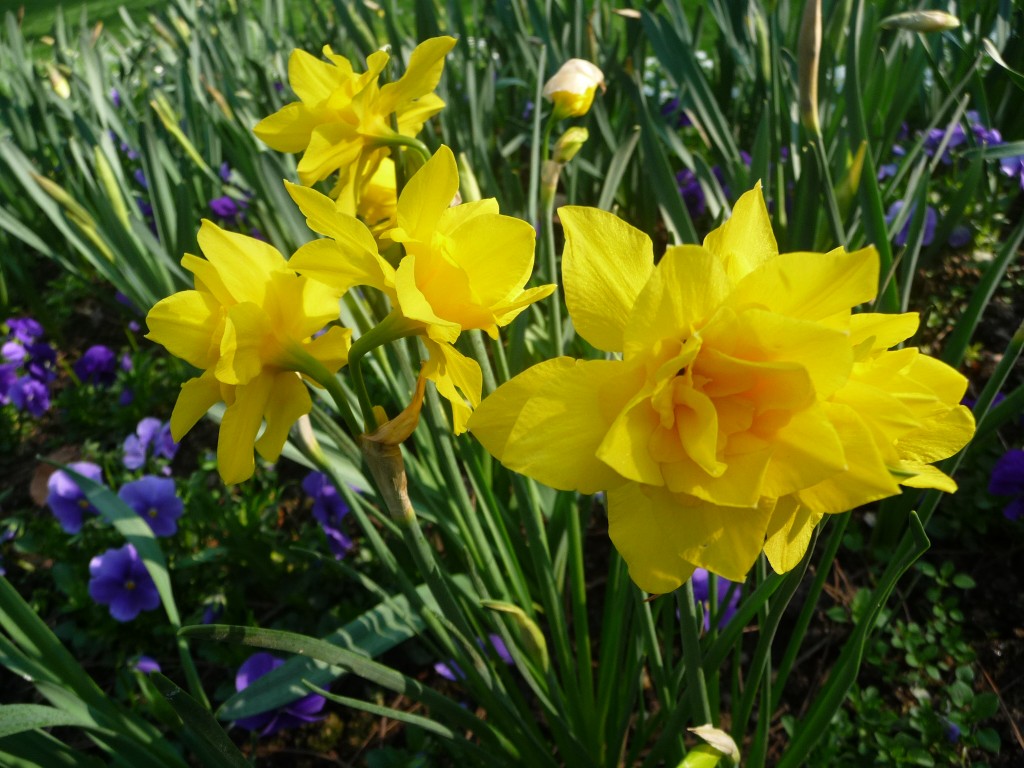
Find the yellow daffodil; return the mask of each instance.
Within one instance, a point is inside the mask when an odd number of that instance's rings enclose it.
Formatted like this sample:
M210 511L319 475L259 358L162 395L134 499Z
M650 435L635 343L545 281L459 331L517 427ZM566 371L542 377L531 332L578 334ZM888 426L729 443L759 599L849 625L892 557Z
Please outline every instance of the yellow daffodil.
M396 225L382 235L404 246L406 254L395 269L377 253L372 235L361 222L340 212L332 200L313 190L293 185L287 187L313 230L330 237L306 244L295 253L289 264L298 272L329 285L338 297L355 285L368 285L387 293L395 312L382 333L397 336L417 334L422 337L430 356L423 375L436 383L440 393L452 402L456 433L464 431L467 418L481 397L481 375L478 365L452 346L463 330L479 329L497 339L498 328L509 323L530 304L552 293L554 285L524 288L533 271L535 232L528 223L499 213L495 199L452 205L460 186L456 161L450 149L444 145L409 181L397 202Z
M651 239L610 214L595 209L572 207L559 210L567 236L562 272L568 307L577 330L587 342L617 358L585 361L562 357L536 365L497 389L474 413L468 426L489 451L510 468L559 489L608 492L610 534L638 586L653 594L673 590L700 566L732 580L742 580L762 550L780 573L797 565L820 517L899 493L899 485L956 490L951 480L929 464L959 451L974 431L970 412L958 404L967 382L951 368L912 349L890 350L916 330L916 315L852 314L852 309L876 295L879 267L873 247L853 252L779 254L759 186L739 199L732 217L697 246L672 246L655 267Z
M252 445L266 460L277 460L292 424L311 409L311 399L298 371L316 379L335 372L347 361L351 331L334 326L314 340L310 337L339 316L336 296L326 286L296 274L275 247L256 239L222 230L210 221L204 221L197 238L205 259L187 253L181 263L195 276L195 289L179 292L157 303L147 315L148 337L205 372L183 384L170 421L173 438L179 441L215 402L227 404L221 423L218 445L218 468L225 483L238 483L250 477L254 468Z
M604 74L595 64L582 59L574 58L565 62L555 75L547 81L543 89L543 96L554 104L554 119L582 116L590 110L597 87L604 88Z
M298 166L299 180L305 185L311 185L336 171L357 168L366 153L390 142L397 136L415 137L426 120L444 108L444 102L433 93L440 79L445 57L456 42L452 37L438 37L424 41L412 52L407 70L399 80L380 86L377 80L390 59L384 51L376 51L367 58L367 72L356 74L349 59L336 54L326 45L323 50L327 62L300 50L294 50L289 60L289 82L299 99L259 122L254 129L257 136L273 149L284 152L304 152ZM390 124L393 114L397 123L397 133Z

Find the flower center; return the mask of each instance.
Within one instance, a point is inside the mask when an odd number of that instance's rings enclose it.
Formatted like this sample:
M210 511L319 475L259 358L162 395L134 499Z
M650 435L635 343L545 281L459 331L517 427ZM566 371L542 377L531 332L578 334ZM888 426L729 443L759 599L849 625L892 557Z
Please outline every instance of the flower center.
M156 518L159 514L159 510L155 506L151 506L147 511L147 515L151 518Z
M135 589L136 584L133 579L127 579L124 583L124 589L130 591Z

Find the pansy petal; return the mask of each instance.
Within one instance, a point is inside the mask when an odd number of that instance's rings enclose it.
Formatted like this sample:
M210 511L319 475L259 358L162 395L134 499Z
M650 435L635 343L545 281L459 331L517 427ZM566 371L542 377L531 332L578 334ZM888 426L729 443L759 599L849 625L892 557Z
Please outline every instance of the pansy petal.
M615 418L640 384L635 372L619 361L579 361L563 357L538 364L502 385L477 408L469 423L469 429L488 450L506 466L556 488L591 493L622 483L621 477L596 457L597 449Z
M594 208L567 206L559 209L558 214L565 232L565 248L562 259L563 282L567 306L577 332L592 345L605 351L622 351L624 343L623 338L628 319L638 296L650 277L654 263L652 242L648 236L610 213Z

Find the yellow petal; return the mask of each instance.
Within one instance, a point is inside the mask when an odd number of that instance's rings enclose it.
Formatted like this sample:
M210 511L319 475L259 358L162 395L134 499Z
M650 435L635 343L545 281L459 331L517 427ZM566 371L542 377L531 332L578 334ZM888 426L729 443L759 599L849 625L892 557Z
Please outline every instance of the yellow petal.
M447 36L440 36L423 41L414 50L410 57L408 68L400 79L381 88L381 112L390 113L397 107L409 101L420 98L430 93L437 87L443 70L445 57L455 44L455 39Z
M217 379L223 383L233 385L246 384L261 373L266 360L265 345L272 328L269 318L260 306L247 302L229 308L225 326L225 331L221 341L220 356L216 364L215 371Z
M957 405L945 413L929 420L919 429L900 437L895 445L901 460L926 465L949 457L961 450L970 440L975 430L975 422L971 411L963 405Z
M715 230L708 234L704 241L704 246L715 255L733 283L739 280L778 254L778 249L759 181L754 188L741 196L734 207L731 217Z
M205 368L215 361L222 330L223 319L220 305L212 295L204 291L181 291L161 300L149 312L146 319L149 332L145 337L164 346L172 354L185 360L197 368Z
M626 561L634 581L645 591L670 591L685 581L694 566L701 567L733 581L743 581L761 551L774 503L759 505L753 508L725 507L704 503L671 493L664 489L631 483L609 490L609 533L615 546Z
M291 88L302 101L310 106L314 106L326 100L347 78L353 76L350 65L347 72L332 63L323 60L303 50L295 49L290 55L288 65L288 77Z
M300 247L289 260L291 267L301 274L330 287L335 297L340 297L354 286L366 285L384 291L394 286L394 269L386 261L373 254L362 258L345 249L334 240L322 239L312 241Z
M840 404L826 403L824 407L831 423L839 435L847 467L845 471L798 493L799 500L809 509L819 513L840 513L870 502L898 494L899 487L893 479L879 451L871 432L854 409Z
M512 217L499 215L475 216L450 233L450 247L445 254L465 272L473 293L473 303L489 306L499 303L520 292L532 273L534 260L535 230L528 222Z
M255 466L253 450L257 435L263 423L263 418L275 379L275 372L265 371L245 385L235 388L235 401L226 408L221 422L217 448L218 470L225 485L239 483L251 477Z
M638 296L649 278L653 269L653 246L649 237L612 214L595 208L568 206L559 209L558 213L564 229L566 242L562 260L562 269L566 303L577 332L593 346L606 351L621 351L627 321Z
M363 149L364 141L353 126L346 123L333 122L319 124L311 133L309 144L297 167L299 178L302 184L309 186L325 178L338 169L355 163Z
M280 152L295 153L304 151L309 144L313 131L319 123L321 118L318 114L300 102L292 102L254 125L253 131L258 138L273 149Z
M467 430L467 423L474 408L480 404L482 387L482 374L478 364L473 360L463 355L450 344L432 342L428 339L422 339L429 352L428 362L423 367L422 375L429 380L433 381L439 393L451 403L453 410L453 430L455 434L461 434Z
M407 255L400 264L396 273L395 288L397 297L402 313L406 318L420 322L426 326L429 337L435 341L452 343L457 339L462 328L459 324L438 316L430 302L417 285L417 260L415 255Z
M839 434L827 417L827 411L816 403L807 409L793 413L787 424L772 437L773 455L765 475L761 490L762 495L777 498L815 485L846 470L847 462Z
M623 482L619 475L598 459L596 452L612 422L641 383L636 374L620 361L579 361L564 357L543 362L520 374L501 386L478 407L469 422L470 430L492 455L509 468L556 488L592 493Z
M796 499L791 497L779 499L773 511L764 546L764 551L775 573L787 573L799 564L807 550L815 527L821 520L822 514L800 505Z
M276 461L279 457L291 427L300 417L310 412L312 403L307 387L296 373L288 371L282 371L274 375L264 412L265 430L255 443L255 447L262 457L269 461Z
M457 166L451 150L443 144L427 163L408 181L399 199L397 216L398 226L404 234L402 241L412 239L429 243L439 220L458 192L459 182Z
M507 303L499 304L493 308L495 324L500 327L507 325L524 310L530 305L551 295L556 289L557 285L549 284L528 289L519 294ZM496 334L492 334L492 338L497 338Z
M759 306L770 311L796 318L813 321L825 319L836 313L844 312L874 298L877 291L879 266L877 253L872 246L852 253L834 252L829 254L813 253L788 253L769 260L743 278L729 297L727 305L738 311L745 306Z
M596 457L624 478L632 481L654 485L664 485L661 467L652 454L650 447L660 425L660 417L646 397L622 411L615 420L605 428L606 432L596 449Z
M858 349L857 358L861 359L869 353L887 350L912 336L917 330L919 322L919 313L907 313L895 315L865 312L852 315L850 319L850 344Z
M205 371L202 376L193 378L182 384L180 393L173 409L170 421L171 434L175 441L179 441L207 412L214 404L221 401L221 385L215 378L212 371Z
M710 252L699 246L678 246L669 249L653 271L643 289L637 298L624 333L626 358L652 347L662 340L685 338L692 333L694 324L707 318L729 293L730 285L721 265Z
M200 246L206 258L216 271L223 284L235 302L247 301L262 304L265 297L267 275L274 271L288 271L287 262L278 250L268 243L255 238L224 230L212 222L204 219L197 237Z
M352 330L333 325L323 334L305 345L305 350L320 362L329 372L336 372L347 363L351 342Z
M948 493L955 493L958 489L956 482L940 470L933 466L925 464L916 464L909 462L899 462L893 469L900 473L908 473L910 476L900 476L899 483L903 486L921 489L934 489Z

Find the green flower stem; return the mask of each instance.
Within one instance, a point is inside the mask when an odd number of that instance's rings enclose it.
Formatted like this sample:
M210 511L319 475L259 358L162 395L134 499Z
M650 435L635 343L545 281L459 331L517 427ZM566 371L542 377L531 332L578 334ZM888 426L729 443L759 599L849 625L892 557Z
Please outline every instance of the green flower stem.
M359 434L358 424L350 408L347 397L336 375L327 369L321 362L306 351L301 345L294 344L286 351L290 358L289 363L294 370L308 377L323 387L331 396L342 418L354 436Z
M536 229L539 221L537 205L541 171L541 110L535 107L531 135L530 173L528 192L528 219ZM536 73L537 83L534 98L534 104L539 105L543 103L543 87L547 48L542 45L539 50Z
M382 321L358 338L350 350L348 365L364 422L364 429L356 432L373 432L378 426L373 412L373 408L363 376L362 365L362 358L370 351L389 342L415 334L422 329L419 325L407 319L397 312L392 312Z
M542 222L544 254L547 265L547 278L552 282L558 283L558 261L556 252L553 223L554 219L554 194L545 195L544 206L544 217ZM562 301L559 290L556 290L554 299L551 303L551 311L553 346L554 356L559 358L563 353L563 332Z
M497 385L492 364L483 340L483 331L475 330L466 333L470 340L470 345L474 357L477 361L482 372L483 382L483 394L485 397L495 390Z
M387 137L378 137L376 141L370 147L374 149L384 147L399 147L411 149L417 153L425 163L431 159L431 153L425 144L417 138L396 133Z
M823 193L826 203L826 210L835 240L838 244L845 246L846 242L845 231L839 209L823 138L819 128L813 135L812 145L816 160L819 166L823 183Z
M808 593L803 599L803 607L794 626L790 639L777 669L773 690L771 710L779 705L782 693L818 604L819 597L829 576L834 561L852 514L848 512L838 516L830 516L831 520L837 518L834 523L830 520L822 525L833 525L817 568L815 578ZM819 530L824 526L817 526Z
M693 592L692 580L688 580L683 588L684 594L683 604L680 611L681 637L685 669L687 678L687 692L691 702L690 706L691 716L700 724L714 723L705 682L699 633L699 622L697 614L697 607Z
M575 632L577 663L583 704L587 712L593 712L595 703L592 668L592 656L586 594L586 581L583 557L583 547L581 523L581 511L575 503L568 513L569 579L572 607L573 625Z

